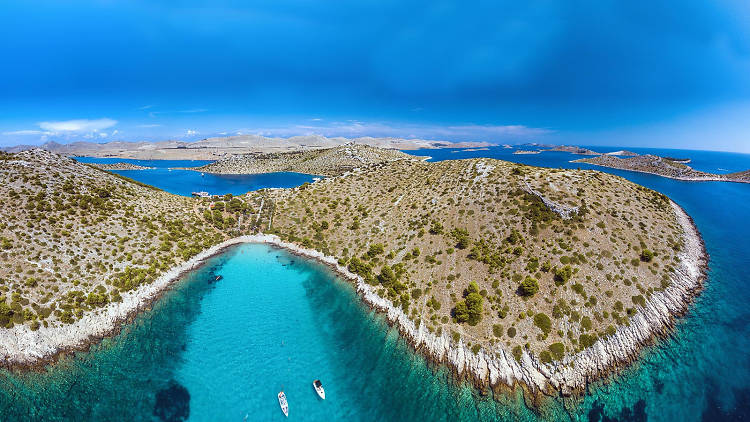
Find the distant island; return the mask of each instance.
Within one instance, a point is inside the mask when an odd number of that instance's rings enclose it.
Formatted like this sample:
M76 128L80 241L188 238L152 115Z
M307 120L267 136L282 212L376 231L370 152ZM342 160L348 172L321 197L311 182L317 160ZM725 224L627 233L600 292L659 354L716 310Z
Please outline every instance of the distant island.
M330 148L350 143L365 145L387 149L408 150L446 148L483 148L491 145L486 142L452 142L416 139L363 137L358 138L326 137L317 135L295 136L286 138L255 135L239 135L233 136L208 138L193 142L172 140L155 142L130 142L116 141L103 143L87 142L76 142L65 144L48 142L40 146L23 145L4 148L5 152L17 152L38 148L66 156L112 157L132 159L155 160L159 159L182 160L216 160L244 154L294 152Z
M605 155L618 156L635 156L640 155L634 152L625 150L617 150L619 151L610 152L603 154Z
M142 166L126 162L119 162L112 164L91 164L94 166L104 170L142 170L153 169L153 167Z
M666 196L616 176L592 170L568 170L531 167L488 158L429 162L395 151L363 145L341 145L326 150L274 156L246 156L214 163L217 171L271 171L308 168L331 176L293 189L266 189L239 196L192 198L176 196L41 149L0 154L0 191L7 205L0 227L0 362L6 366L30 366L49 361L64 351L82 349L114 331L187 272L230 245L245 242L268 243L323 262L354 284L364 302L384 313L419 353L448 366L480 388L502 389L519 385L536 394L550 393L575 394L585 391L587 384L627 364L651 339L668 331L673 318L685 311L705 279L706 256L699 234L686 213Z
M539 150L517 150L513 152L513 154L520 155L534 154L538 154L542 152Z
M416 157L397 150L379 148L351 142L344 145L330 148L277 153L260 153L236 155L196 168L185 168L207 173L226 174L255 174L277 172L295 172L326 176L336 176L355 169L376 164L382 164L395 160L422 160L427 157Z
M559 146L555 146L545 150L548 151L555 151L568 152L579 155L600 155L601 153L594 151L590 149L576 146L571 146L561 145Z
M750 170L726 174L715 174L695 170L691 167L685 164L690 159L673 159L651 155L640 155L624 159L608 155L601 155L596 157L580 159L572 162L579 162L597 165L611 168L648 173L679 180L690 181L719 181L745 183L750 183Z

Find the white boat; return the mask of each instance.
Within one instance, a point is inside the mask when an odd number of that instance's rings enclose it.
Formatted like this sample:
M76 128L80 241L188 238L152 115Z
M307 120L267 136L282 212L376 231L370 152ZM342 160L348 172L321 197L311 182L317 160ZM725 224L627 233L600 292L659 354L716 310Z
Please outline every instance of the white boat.
M288 416L288 405L286 397L284 392L282 391L278 393L278 400L282 411L287 418Z
M324 389L320 380L315 380L313 383L314 388L316 392L321 399L325 400L325 393Z

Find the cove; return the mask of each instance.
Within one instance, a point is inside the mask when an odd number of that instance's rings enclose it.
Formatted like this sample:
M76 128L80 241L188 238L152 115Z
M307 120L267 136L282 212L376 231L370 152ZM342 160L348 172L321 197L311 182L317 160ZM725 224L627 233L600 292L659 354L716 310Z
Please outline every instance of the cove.
M187 276L119 334L92 347L91 352L76 354L36 372L20 373L0 372L0 419L4 421L27 420L151 420L180 420L187 396L189 420L273 420L283 420L274 396L283 385L290 401L290 420L400 420L423 421L563 420L598 421L639 420L662 421L741 420L750 418L750 288L750 246L750 185L715 182L682 182L651 175L569 163L576 155L552 152L529 156L515 155L500 147L484 151L430 151L436 160L487 156L549 167L589 168L616 174L670 196L688 212L701 232L710 255L709 272L704 289L684 318L679 319L672 335L645 350L632 366L610 379L591 386L586 396L579 400L551 398L532 412L518 391L489 400L463 384L455 383L445 369L429 365L378 315L362 304L351 286L335 277L326 267L262 245L245 245L230 249ZM689 156L696 168L708 170L720 167L735 171L750 167L750 155L694 151L682 153L664 149L662 155ZM277 333L288 324L307 342L291 356L289 332ZM328 400L318 403L310 382L319 377L326 387ZM273 353L255 352L249 340L267 344ZM249 260L237 279L229 270L243 260ZM263 286L263 296L245 296L253 286ZM217 285L206 283L212 273L225 275ZM210 340L202 336L212 330L226 335ZM204 403L216 399L209 416ZM255 337L262 327L271 328L260 338ZM218 322L204 325L204 319Z
M3 371L0 377L0 414L3 420L152 420L159 421L284 420L275 397L281 388L287 393L292 420L430 420L447 421L503 418L532 420L535 416L517 396L504 397L499 401L479 397L470 386L453 383L447 370L433 367L411 350L394 329L361 302L352 286L334 275L326 266L262 244L242 244L230 248L181 280L149 309L123 328L122 332L93 346L89 352L76 353L37 372L20 373ZM328 399L320 401L311 387L313 379L322 379ZM220 281L211 283L216 274L224 276Z
M307 182L313 182L315 175L291 172L283 172L260 174L220 174L202 173L198 171L173 169L173 167L198 167L212 162L204 160L142 160L111 158L83 157L74 157L77 161L95 164L110 164L125 162L151 168L143 170L113 170L112 172L158 188L170 193L183 196L191 196L192 192L205 191L212 195L223 195L227 194L238 195L265 188L289 188L299 186Z

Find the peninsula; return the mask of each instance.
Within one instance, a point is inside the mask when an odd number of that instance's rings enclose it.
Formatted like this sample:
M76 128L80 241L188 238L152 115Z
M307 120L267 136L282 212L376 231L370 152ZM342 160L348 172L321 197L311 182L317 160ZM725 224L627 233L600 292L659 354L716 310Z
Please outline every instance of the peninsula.
M601 155L596 157L580 159L573 161L624 170L648 173L679 180L692 181L719 181L743 183L750 183L750 170L726 174L716 174L698 171L687 165L690 159L672 159L648 154L646 155L637 155L630 158L620 158L610 155Z
M674 317L684 312L703 282L706 258L700 237L687 214L665 196L615 176L596 171L535 168L492 159L459 160L430 163L389 150L376 151L386 158L351 166L351 156L338 151L329 157L330 177L292 189L265 189L237 197L190 198L175 196L40 149L0 155L0 192L10 203L0 225L0 360L5 366L31 365L52 359L62 351L81 348L113 331L187 271L231 244L263 241L324 262L355 285L364 301L386 314L418 351L471 380L476 386L500 389L520 385L532 392L573 394L584 390L587 384L630 362L653 337L668 331ZM372 147L344 146L356 150L356 157Z

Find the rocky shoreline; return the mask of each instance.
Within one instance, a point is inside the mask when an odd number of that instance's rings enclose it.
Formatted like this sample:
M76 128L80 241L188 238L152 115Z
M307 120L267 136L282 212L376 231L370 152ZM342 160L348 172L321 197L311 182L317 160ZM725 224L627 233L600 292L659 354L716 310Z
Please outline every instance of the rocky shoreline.
M597 341L594 345L576 354L567 356L561 361L545 364L524 350L520 360L516 361L511 352L498 345L492 350L481 349L476 355L461 339L456 345L445 331L439 336L428 331L425 325L418 326L388 300L377 295L374 288L339 264L334 257L282 241L275 235L246 235L227 240L204 251L159 277L156 281L135 291L123 294L123 302L109 305L97 314L86 315L73 324L60 327L43 327L34 332L24 325L8 329L0 329L0 365L16 368L29 368L43 365L70 351L87 349L93 343L118 331L123 324L155 300L186 272L196 269L207 259L218 254L228 247L242 243L263 243L285 249L294 254L319 261L353 283L364 302L383 313L413 347L433 362L447 365L459 378L465 378L481 389L491 388L498 391L519 386L535 395L560 393L565 396L583 392L589 383L602 378L633 361L644 346L670 331L675 318L685 313L693 298L700 292L707 271L707 256L700 234L689 216L675 202L671 203L683 232L684 247L680 254L680 262L673 275L671 284L664 290L653 294L646 303L630 320L630 326L621 326L614 335Z

